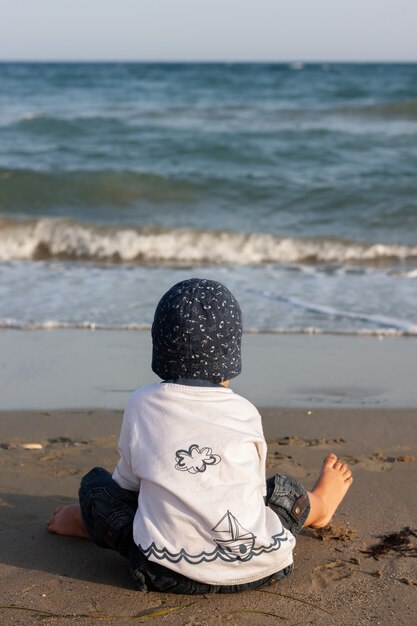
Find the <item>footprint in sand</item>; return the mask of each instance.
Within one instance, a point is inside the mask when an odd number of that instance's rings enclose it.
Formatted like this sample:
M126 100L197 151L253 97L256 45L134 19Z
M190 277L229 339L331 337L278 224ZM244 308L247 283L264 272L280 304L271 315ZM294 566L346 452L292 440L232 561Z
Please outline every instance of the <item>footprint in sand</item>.
M346 443L344 439L339 437L337 438L303 438L295 435L291 435L269 441L267 445L276 445L281 446L294 445L298 445L302 447L308 447L325 446L327 447L343 443Z
M324 589L331 584L340 582L345 583L347 578L348 579L356 574L356 569L354 565L348 562L338 559L322 565L316 566L313 571L312 580L313 588L319 588Z
M266 464L266 468L269 470L275 470L279 469L280 472L287 472L296 477L305 477L309 472L300 463L296 462L291 455L283 454L281 451L277 450L275 445L269 445L268 450Z
M415 457L411 455L385 456L380 452L375 452L369 456L364 455L356 456L346 457L347 462L352 466L353 466L371 471L392 471L397 465L412 463L415 461Z
M291 435L268 441L268 452L266 465L267 469L272 470L279 468L280 471L287 471L296 477L305 477L310 475L310 471L293 459L292 455L283 453L284 446L288 446L297 445L303 447L321 446L326 447L333 446L337 444L345 443L345 440L341 438L330 439L326 438L315 438L311 439L299 437L295 435Z

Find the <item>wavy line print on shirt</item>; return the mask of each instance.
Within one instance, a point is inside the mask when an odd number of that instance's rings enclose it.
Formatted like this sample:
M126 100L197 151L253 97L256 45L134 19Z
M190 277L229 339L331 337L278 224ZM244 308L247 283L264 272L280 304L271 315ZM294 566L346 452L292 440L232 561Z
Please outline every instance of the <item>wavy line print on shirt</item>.
M221 460L220 456L212 453L212 449L208 447L200 448L198 444L192 444L188 450L181 449L176 451L176 462L175 469L182 471L187 471L192 474L202 473L202 472L206 471L207 466L218 464Z
M233 515L228 510L218 523L212 529L215 533L220 531L215 529L222 525L227 525L229 516L235 520L239 526L243 534L251 535L251 538L247 537L242 537L230 541L235 541L235 545L229 544L229 550L224 540L215 539L216 547L212 552L207 552L203 551L197 554L188 553L184 548L175 553L170 552L167 548L157 548L154 542L147 548L139 547L147 558L152 556L159 560L167 560L172 563L177 563L183 559L190 564L198 564L204 562L211 562L219 558L224 561L247 561L264 553L268 553L278 550L283 542L288 540L285 529L271 537L271 543L267 545L254 546L256 536L247 531L239 524ZM231 523L235 526L235 521ZM241 549L243 545L245 550Z

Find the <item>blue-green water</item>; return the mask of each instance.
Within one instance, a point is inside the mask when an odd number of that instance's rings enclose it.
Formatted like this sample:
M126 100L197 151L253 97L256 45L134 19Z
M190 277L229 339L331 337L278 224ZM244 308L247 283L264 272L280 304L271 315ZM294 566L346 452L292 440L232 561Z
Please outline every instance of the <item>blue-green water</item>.
M68 325L141 327L150 324L156 300L175 281L194 274L215 277L226 283L242 302L247 327L257 330L348 332L417 332L417 64L370 64L306 65L264 64L0 64L0 325L22 327Z

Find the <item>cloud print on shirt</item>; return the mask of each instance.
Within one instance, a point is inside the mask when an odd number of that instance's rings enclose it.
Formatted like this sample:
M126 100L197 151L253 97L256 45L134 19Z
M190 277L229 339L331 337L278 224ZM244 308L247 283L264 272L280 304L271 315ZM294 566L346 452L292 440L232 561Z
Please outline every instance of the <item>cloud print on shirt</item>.
M187 451L182 449L176 451L176 462L175 469L182 471L187 471L192 474L200 473L204 472L209 465L217 465L221 460L220 456L212 453L212 449L208 447L200 448L198 444L192 444Z

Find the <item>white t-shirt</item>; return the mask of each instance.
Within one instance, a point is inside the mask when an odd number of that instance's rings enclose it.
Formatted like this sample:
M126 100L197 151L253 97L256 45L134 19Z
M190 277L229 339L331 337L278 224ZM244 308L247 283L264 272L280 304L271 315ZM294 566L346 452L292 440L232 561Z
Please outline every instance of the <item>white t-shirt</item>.
M139 491L138 506L133 525L133 539L149 560L157 562L194 580L215 585L241 584L254 581L272 574L291 564L295 538L282 525L277 515L264 504L266 447L259 413L251 403L228 388L187 386L174 383L160 383L138 389L129 400L125 411L119 442L120 459L112 477L122 488Z

